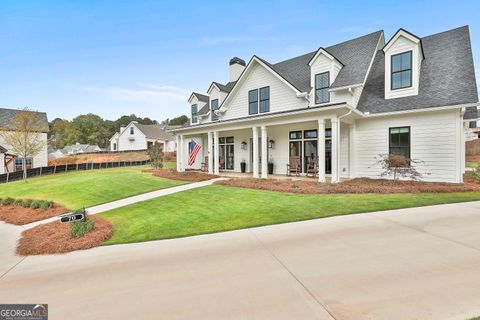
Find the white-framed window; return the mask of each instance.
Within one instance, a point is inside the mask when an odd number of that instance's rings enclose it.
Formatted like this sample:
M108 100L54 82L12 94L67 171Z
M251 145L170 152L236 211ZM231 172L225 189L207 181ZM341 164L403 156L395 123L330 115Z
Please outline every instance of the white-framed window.
M196 123L198 122L197 113L198 112L198 108L197 104L193 104L191 107L191 123Z
M330 73L328 72L324 72L315 75L315 104L317 104L326 103L330 101L330 94L329 90L330 82Z
M134 135L134 127L132 127L134 126L130 127L130 134L133 135Z
M24 158L16 158L15 161L14 168L15 166L15 171L22 171L23 169L23 162ZM32 168L33 166L33 158L26 158L25 165L27 170Z
M408 88L412 86L412 51L409 51L397 54L391 56L391 90L401 89Z

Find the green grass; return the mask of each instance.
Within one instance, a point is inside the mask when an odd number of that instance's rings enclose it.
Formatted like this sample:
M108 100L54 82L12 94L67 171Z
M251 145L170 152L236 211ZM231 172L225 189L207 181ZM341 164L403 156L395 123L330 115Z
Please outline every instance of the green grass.
M72 209L100 204L147 192L179 185L186 183L152 176L150 173L141 173L142 169L148 168L148 166L139 166L137 167L129 167L62 173L31 178L26 183L22 181L18 181L0 185L0 197L27 198L35 199L50 200Z
M480 200L480 193L453 193L437 194L433 193L413 194L401 194L325 195L307 195L283 193L213 185L175 194L139 203L99 214L113 223L114 229L113 237L105 244L117 244L187 236L295 221L339 215L428 205L457 202Z
M466 167L471 167L475 168L479 167L480 162L479 164L479 162L466 162Z
M176 169L176 162L164 162L164 166L165 168L169 168Z

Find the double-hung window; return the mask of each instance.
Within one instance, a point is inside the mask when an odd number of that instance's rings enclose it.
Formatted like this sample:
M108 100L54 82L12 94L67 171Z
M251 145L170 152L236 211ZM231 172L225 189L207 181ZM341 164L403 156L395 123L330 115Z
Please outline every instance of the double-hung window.
M329 72L323 72L325 73L316 74L315 77L315 104L317 104L326 103L330 101L330 94L328 90L330 85Z
M219 109L218 99L215 99L211 101L211 120L214 121L218 120L218 115L214 112Z
M405 52L391 56L391 89L393 90L411 87L412 85L412 51Z
M191 122L193 123L197 123L197 115L198 109L197 111L198 107L197 104L193 104L191 107Z
M408 159L410 159L410 127L398 127L394 128L389 128L389 155L398 155L403 156Z
M130 127L130 134L133 135L134 133L134 127L132 127L134 126Z
M258 89L253 89L255 90L250 90L248 93L249 112L249 114L257 114L258 112Z
M270 88L268 87L264 87L259 89L259 95L260 100L259 111L260 113L269 112L270 110Z

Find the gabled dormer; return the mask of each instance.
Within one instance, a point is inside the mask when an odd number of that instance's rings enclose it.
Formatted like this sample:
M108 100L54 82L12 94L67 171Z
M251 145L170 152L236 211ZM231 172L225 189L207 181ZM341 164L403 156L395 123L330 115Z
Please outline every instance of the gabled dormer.
M190 105L191 111L191 115L190 124L193 125L201 123L201 119L206 115L204 114L209 114L209 96L208 96L194 92L193 92L190 97L188 101Z
M310 77L311 77L310 82L312 86L311 100L311 104L316 105L327 104L331 102L330 86L335 80L338 74L343 67L343 63L325 49L321 47L316 52L309 62L311 72Z
M390 99L418 95L421 65L424 57L421 39L409 32L403 29L399 29L392 38L388 41L383 50L385 57L385 99Z

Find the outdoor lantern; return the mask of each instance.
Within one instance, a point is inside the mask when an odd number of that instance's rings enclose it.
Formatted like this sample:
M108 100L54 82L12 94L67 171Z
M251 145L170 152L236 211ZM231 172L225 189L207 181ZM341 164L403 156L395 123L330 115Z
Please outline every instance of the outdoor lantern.
M242 141L241 144L241 148L242 150L246 150L247 148L247 143L244 141Z
M268 141L268 148L271 148L272 149L274 145L275 141L271 139Z

